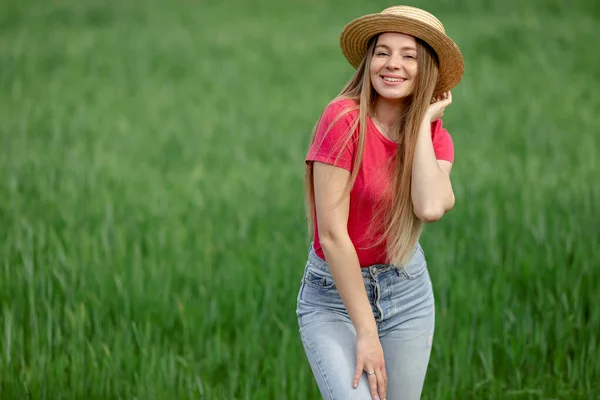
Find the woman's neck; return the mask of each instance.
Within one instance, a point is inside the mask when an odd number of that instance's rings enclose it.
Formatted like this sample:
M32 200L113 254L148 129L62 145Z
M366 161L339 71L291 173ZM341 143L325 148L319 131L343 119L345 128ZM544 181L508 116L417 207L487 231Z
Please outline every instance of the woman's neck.
M378 97L374 103L373 107L373 111L377 116L380 122L384 124L388 127L394 124L398 119L403 112L407 104L407 100L403 99L395 101L391 101Z
M374 103L372 109L373 114L386 133L391 133L396 131L394 128L404 110L407 105L406 99L403 99L395 101L391 101L378 97ZM392 136L390 139L394 139Z

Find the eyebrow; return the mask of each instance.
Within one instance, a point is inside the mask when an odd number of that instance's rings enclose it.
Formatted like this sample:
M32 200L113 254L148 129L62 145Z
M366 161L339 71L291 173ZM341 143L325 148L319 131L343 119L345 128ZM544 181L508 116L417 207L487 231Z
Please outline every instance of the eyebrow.
M410 50L416 51L416 47L412 46L404 46L399 50L403 51ZM392 50L390 49L392 48L385 44L379 44L374 48L376 49L379 47L383 47L387 49L388 50Z

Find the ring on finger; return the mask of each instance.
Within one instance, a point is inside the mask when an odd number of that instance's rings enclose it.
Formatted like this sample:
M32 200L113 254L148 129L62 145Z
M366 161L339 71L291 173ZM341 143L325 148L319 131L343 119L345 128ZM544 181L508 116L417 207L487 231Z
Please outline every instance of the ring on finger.
M375 371L373 370L368 372L367 371L368 375L374 375L375 373Z

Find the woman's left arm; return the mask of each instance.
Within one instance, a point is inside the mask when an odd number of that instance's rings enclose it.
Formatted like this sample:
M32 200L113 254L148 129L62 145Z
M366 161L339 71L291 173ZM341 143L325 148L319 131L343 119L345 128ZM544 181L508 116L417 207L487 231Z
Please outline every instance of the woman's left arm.
M451 103L451 94L447 93L431 105L421 124L413 161L412 168L411 194L415 215L422 221L426 223L438 221L447 211L453 208L455 199L450 178L452 163L444 160L437 160L434 152L431 134L431 122L441 117L445 108Z

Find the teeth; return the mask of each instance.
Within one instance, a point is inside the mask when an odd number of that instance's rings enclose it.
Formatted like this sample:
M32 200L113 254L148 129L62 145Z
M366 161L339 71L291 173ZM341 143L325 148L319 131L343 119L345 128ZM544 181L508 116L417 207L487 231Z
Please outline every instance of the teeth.
M401 78L384 77L383 76L383 80L391 82L400 82L405 80Z

